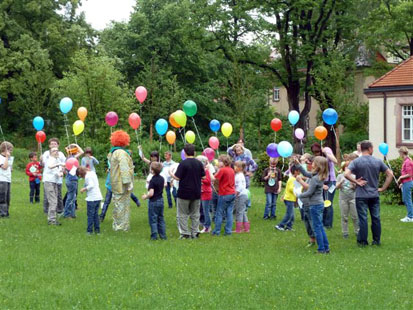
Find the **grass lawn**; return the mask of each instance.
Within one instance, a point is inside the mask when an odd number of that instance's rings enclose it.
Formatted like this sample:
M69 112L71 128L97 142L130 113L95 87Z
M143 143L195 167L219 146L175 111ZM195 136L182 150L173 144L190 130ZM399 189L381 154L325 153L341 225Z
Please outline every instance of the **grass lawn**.
M203 234L199 240L179 240L175 217L176 209L165 209L168 240L151 242L146 204L139 208L131 205L131 231L126 233L111 231L111 206L101 229L102 235L86 236L86 205L82 194L79 198L80 204L76 220L61 220L63 225L59 227L48 226L40 204L28 205L28 180L22 172L14 171L13 176L10 219L0 219L0 309L235 309L413 309L413 223L402 223L398 220L405 216L405 207L382 205L382 247L357 248L354 235L347 240L342 239L338 205L334 205L335 211L334 228L327 232L332 253L328 255L314 255L315 248L306 248L307 239L304 226L296 209L295 232L279 232L273 228L277 221L262 221L265 199L262 188L251 188L253 205L249 212L251 234L214 237ZM136 181L134 192L140 197L144 191L144 181ZM278 201L277 216L280 221L286 208ZM102 178L101 187L104 196L105 190Z

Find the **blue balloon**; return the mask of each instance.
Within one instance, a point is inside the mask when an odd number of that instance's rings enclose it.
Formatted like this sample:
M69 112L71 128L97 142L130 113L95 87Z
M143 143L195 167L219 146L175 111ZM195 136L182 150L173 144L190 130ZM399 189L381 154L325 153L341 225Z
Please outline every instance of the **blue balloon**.
M277 150L280 156L286 158L292 155L293 149L292 145L288 142L287 141L283 141L278 144Z
M325 110L324 110L322 114L323 121L327 124L330 125L335 125L338 119L338 115L335 109L329 108Z
M277 150L277 146L278 147L276 143L272 143L268 144L268 145L266 149L266 151L269 157L273 158L280 157L280 155Z
M155 124L155 128L158 134L162 136L163 135L167 132L168 128L168 122L164 119L160 118L162 119L158 119Z
M219 121L215 119L214 119L210 121L209 125L210 129L214 132L218 132L219 131L221 126Z
M61 98L60 105L60 109L63 114L66 114L71 111L72 107L73 107L73 103L71 99L67 97L66 97L62 99Z
M290 111L288 115L288 119L292 126L296 125L298 123L300 116L298 112L294 110Z
M379 149L380 153L384 156L387 156L389 149L389 147L387 143L382 143L379 145Z
M44 126L44 121L42 117L38 116L36 116L33 120L33 124L34 128L38 131L42 130Z

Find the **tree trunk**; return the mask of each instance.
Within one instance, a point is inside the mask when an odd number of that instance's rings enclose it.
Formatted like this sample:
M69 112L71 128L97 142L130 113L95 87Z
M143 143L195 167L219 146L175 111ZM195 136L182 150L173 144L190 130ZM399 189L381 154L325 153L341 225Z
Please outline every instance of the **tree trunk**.
M150 128L149 139L151 143L153 140L153 124L151 121L150 126Z

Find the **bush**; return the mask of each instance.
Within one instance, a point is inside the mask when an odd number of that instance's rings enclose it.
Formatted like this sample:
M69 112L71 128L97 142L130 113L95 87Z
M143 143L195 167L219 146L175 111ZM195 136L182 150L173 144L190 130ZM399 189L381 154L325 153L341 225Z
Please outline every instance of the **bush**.
M402 200L401 189L400 190L398 186L393 180L392 182L384 193L384 200L390 204L399 204L399 205L403 204ZM396 179L400 178L402 165L403 162L401 158L396 158L398 159L390 160L389 162L392 170ZM386 176L386 175L382 173L379 178L379 184L383 184L385 180Z

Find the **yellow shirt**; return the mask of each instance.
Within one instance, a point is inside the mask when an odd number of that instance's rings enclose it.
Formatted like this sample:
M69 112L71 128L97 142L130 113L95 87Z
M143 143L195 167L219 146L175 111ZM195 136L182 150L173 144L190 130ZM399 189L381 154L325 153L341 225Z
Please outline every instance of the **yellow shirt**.
M295 202L297 200L293 190L294 190L294 183L296 179L295 177L291 176L290 176L286 184L286 186L284 196L284 200Z

